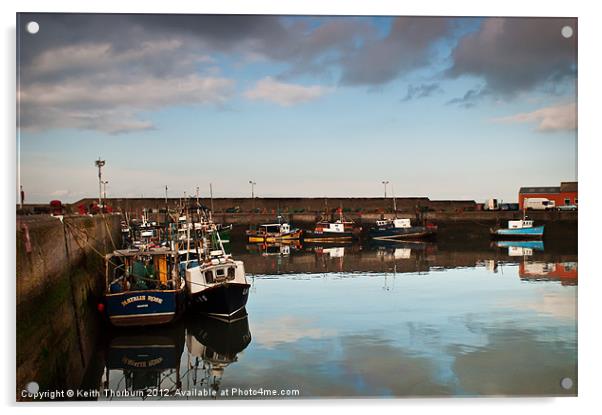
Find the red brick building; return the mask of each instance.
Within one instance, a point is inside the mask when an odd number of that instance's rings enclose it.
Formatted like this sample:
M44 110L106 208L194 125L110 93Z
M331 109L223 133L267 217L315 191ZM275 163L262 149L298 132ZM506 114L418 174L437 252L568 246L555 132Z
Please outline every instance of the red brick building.
M523 210L524 204L524 200L527 198L546 198L554 201L556 206L571 205L578 205L578 182L561 182L560 186L556 187L521 187L519 191L519 208Z

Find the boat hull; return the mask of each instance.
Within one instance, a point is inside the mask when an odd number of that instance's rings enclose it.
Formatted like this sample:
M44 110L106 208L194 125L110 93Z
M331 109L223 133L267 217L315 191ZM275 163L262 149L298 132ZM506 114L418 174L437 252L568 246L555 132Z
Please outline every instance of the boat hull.
M183 314L186 302L184 289L180 290L152 290L130 291L118 293L109 293L105 294L105 306L106 314L111 324L118 327L159 325L171 323L176 320Z
M302 241L307 242L332 243L343 242L351 242L354 238L353 232L324 232L306 231Z
M302 234L302 230L298 230L286 233L278 234L264 234L258 233L251 231L247 231L248 241L251 243L283 243L292 242L300 240Z
M537 227L514 229L498 228L493 228L489 231L492 237L498 239L511 239L515 238L524 239L539 239L543 237L544 231L544 226L537 226Z
M190 308L194 311L208 314L227 319L235 317L244 309L248 299L250 284L226 282L206 288L199 292L190 295L189 302Z
M369 237L375 240L395 240L418 239L424 239L431 238L436 236L436 229L420 226L416 226L408 228L392 228L384 229L374 228L369 231Z

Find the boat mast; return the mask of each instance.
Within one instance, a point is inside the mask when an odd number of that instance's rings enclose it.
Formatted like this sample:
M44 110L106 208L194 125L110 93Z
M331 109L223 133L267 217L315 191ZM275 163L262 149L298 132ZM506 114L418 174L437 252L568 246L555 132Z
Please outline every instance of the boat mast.
M395 195L393 182L391 185L393 200L393 207L395 218L397 217L397 213L396 200Z

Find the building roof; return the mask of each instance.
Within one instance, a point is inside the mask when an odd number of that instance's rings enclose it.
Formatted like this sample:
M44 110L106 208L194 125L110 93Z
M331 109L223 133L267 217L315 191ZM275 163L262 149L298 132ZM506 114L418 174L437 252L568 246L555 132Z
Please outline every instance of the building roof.
M578 190L578 182L561 182L560 188L561 192L577 192Z
M519 191L519 193L524 194L534 194L555 193L560 193L560 189L561 190L560 186L548 186L546 187L521 187Z
M578 182L561 182L560 186L537 186L521 187L518 193L525 194L537 194L550 193L573 192L577 192L578 186Z

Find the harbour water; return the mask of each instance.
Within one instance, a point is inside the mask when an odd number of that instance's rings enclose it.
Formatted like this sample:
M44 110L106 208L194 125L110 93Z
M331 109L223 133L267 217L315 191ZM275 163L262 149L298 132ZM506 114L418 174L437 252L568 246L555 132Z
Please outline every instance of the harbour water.
M417 243L392 246L323 246L289 247L233 246L235 257L244 261L252 286L247 307L248 317L232 325L193 315L171 327L105 332L101 337L94 367L90 369L81 388L100 391L94 399L277 399L328 397L404 397L510 395L528 396L577 395L577 249L548 251L539 246L486 246L470 248Z

